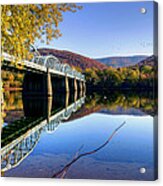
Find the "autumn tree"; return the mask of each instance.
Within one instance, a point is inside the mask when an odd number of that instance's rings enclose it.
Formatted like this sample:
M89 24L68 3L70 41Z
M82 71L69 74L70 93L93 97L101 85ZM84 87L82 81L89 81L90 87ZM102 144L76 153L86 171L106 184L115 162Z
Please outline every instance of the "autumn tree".
M142 66L141 71L142 74L146 76L145 77L151 76L151 73L154 72L151 66L145 65L146 66Z
M84 71L86 78L86 80L92 82L90 83L94 83L98 78L98 77L95 70L90 68L85 69L85 73Z
M58 28L59 23L63 21L63 13L68 11L71 12L75 12L82 8L73 3L65 3L61 4L35 4L13 5L1 5L1 40L2 52L6 52L14 56L19 59L28 59L32 57L29 51L30 45L34 43L36 39L40 39L40 40L44 38L44 42L48 44L51 39L57 38L61 36L61 32Z

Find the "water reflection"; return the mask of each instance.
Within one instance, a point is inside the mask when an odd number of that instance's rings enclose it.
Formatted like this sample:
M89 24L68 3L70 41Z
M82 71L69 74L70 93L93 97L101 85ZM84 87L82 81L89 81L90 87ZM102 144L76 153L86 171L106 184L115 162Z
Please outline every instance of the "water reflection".
M77 100L77 95L73 95L74 99L69 105L69 97L70 99L69 93L61 96L57 96L57 99L51 97L45 98L27 97L23 97L23 105L24 117L19 120L14 121L9 125L5 125L2 130L1 141L2 148L1 152L2 160L2 171L6 171L19 165L31 152L34 148L38 141L40 137L42 130L48 132L54 132L60 123L65 120L69 119L72 113L77 111L85 102L85 95L81 95Z
M50 177L55 176L59 172L63 170L62 174L56 177L75 178L114 179L130 179L153 180L155 176L156 161L154 159L153 149L155 148L154 139L154 131L155 129L154 118L157 114L157 100L153 98L152 93L132 93L108 92L110 93L100 94L96 93L87 95L86 97L82 94L78 94L56 95L52 98L47 99L27 97L21 97L21 93L10 93L13 97L13 101L7 101L10 97L5 96L5 111L4 123L2 133L2 170L6 176L33 177ZM98 151L82 158L66 168L72 161L82 154L93 151L106 141L119 126L125 120L126 125L114 138L111 143ZM142 166L147 168L147 174L141 175L138 170ZM16 105L18 102L14 100L19 100L19 106ZM17 116L14 112L18 112Z
M76 113L71 115L71 120L79 118L90 114L95 112L99 112L104 114L119 115L129 115L140 116L149 115L153 116L153 117L157 115L157 99L153 97L153 92L131 92L133 93L125 92L119 92L115 91L113 92L109 92L101 94L97 93L89 94L87 95L85 104L83 108L81 109Z
M100 110L105 109L108 111L110 111L111 114L131 114L136 115L136 114L140 115L141 113L142 112L147 115L148 114L153 116L157 114L157 99L153 97L153 92L118 92L114 91L116 92L110 92L107 94L100 94L96 93L92 94L87 97L88 101L86 99L86 107L88 108L92 107L93 104L95 108L96 107L101 107ZM137 113L135 112L134 114L134 110L138 112Z

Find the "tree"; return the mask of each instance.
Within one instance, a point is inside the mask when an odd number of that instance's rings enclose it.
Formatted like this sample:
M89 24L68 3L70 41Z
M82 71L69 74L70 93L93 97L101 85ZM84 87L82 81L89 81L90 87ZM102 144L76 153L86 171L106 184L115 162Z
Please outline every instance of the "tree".
M132 84L133 85L135 85L136 81L137 83L139 79L139 72L137 70L129 69L128 70L128 74L127 78L128 82Z
M98 79L98 77L96 73L93 69L89 68L88 68L85 70L86 80L91 81L93 79Z
M152 68L151 66L145 65L141 68L141 73L144 74L146 74L146 76L150 76L152 72L153 69ZM153 71L153 72L154 72L155 71Z
M51 39L57 38L61 36L60 30L58 28L59 23L63 21L63 13L68 11L72 12L76 12L77 9L81 9L81 6L77 6L76 4L72 3L64 3L62 4L36 4L14 5L1 5L1 40L2 52L6 52L14 56L18 59L29 59L32 57L29 51L30 45L34 43L36 39L40 39L45 38L44 43L46 39L47 45Z
M111 69L112 68L108 69L107 69L106 73L107 81L107 86L111 87L118 86L119 86L123 81L118 70L113 68Z

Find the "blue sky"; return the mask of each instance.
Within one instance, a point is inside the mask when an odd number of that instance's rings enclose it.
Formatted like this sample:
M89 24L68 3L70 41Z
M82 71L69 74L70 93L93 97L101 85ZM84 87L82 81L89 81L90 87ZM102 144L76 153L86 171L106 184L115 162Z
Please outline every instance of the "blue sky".
M153 51L153 5L152 1L150 2L133 2L95 3L87 3L79 4L83 6L83 9L75 13L68 12L64 13L64 19L62 23L60 23L59 28L63 35L59 39L51 41L48 47L53 48L72 51L92 58L112 56L126 56L138 54L145 54L150 55ZM139 10L143 7L147 10L146 14L142 14ZM42 47L46 46L37 41L37 46Z

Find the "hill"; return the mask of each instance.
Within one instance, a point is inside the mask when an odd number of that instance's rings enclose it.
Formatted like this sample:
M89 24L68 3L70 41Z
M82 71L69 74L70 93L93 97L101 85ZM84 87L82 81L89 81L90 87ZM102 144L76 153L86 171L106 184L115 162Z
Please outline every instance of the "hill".
M141 61L137 64L140 68L141 67L145 65L151 66L154 67L155 66L156 68L158 64L158 60L156 56L154 55L151 56Z
M147 58L149 56L142 55L138 55L136 56L130 56L122 57L124 56L114 57L110 57L95 59L98 61L108 66L111 66L115 68L124 67L133 66L143 60Z
M79 67L83 70L85 70L87 68L96 68L100 70L106 69L107 67L106 65L99 62L95 60L88 57L83 56L75 53L63 50L50 49L44 48L39 48L38 50L41 54L42 55L53 55L60 59L60 61L64 63L68 63L70 66Z

